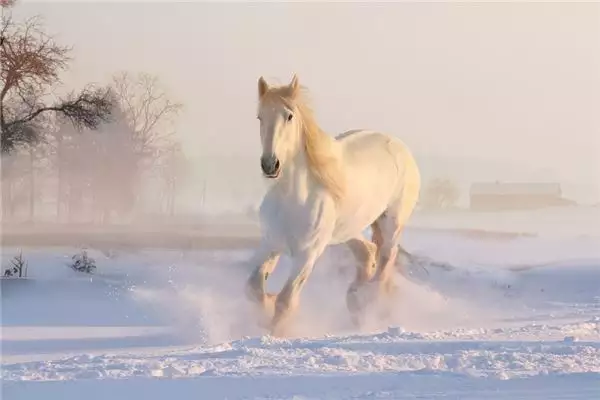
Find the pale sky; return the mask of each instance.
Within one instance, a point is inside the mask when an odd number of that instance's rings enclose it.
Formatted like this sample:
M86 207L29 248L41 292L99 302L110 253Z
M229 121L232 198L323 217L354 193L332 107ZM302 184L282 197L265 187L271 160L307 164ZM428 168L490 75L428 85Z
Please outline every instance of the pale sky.
M178 132L184 141L186 152L198 160L198 167L213 178L242 174L238 181L260 183L258 160L260 154L258 123L256 119L256 81L260 75L286 83L295 71L311 92L318 120L330 135L354 128L378 129L402 138L415 152L426 177L454 174L461 180L531 179L558 180L577 185L585 199L600 200L600 5L588 3L480 3L476 4L412 3L309 3L121 2L22 2L14 11L15 17L34 14L43 14L48 31L58 34L60 42L74 46L72 69L63 77L67 85L80 86L89 81L107 82L111 74L119 70L144 71L158 75L173 97L185 104L185 112L178 121ZM239 156L236 165L216 158L231 151Z

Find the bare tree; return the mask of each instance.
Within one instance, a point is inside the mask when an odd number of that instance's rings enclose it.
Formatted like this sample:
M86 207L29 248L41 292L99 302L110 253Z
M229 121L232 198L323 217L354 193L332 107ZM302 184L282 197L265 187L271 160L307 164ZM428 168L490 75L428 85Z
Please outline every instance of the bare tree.
M4 9L7 9L13 6L16 4L16 0L0 0L0 6L2 7L3 17L4 15Z
M20 206L26 204L27 197L27 180L28 168L27 155L24 148L20 148L10 154L3 154L1 161L1 185L2 207L2 217L3 221L7 221L15 217Z
M52 92L52 88L60 82L59 74L68 67L70 48L56 43L53 38L44 32L39 17L30 18L21 23L14 22L11 17L3 15L0 30L1 43L0 48L0 108L1 152L8 153L17 146L33 143L39 139L39 132L31 127L41 115L51 113L63 115L76 127L95 129L103 122L108 121L111 113L113 99L109 89L95 89L89 85L78 93L72 93L52 104L47 104L44 99Z
M0 6L4 8L4 7L8 8L12 6L16 3L16 0L1 0L0 2Z
M461 193L455 183L448 179L435 178L425 188L422 195L422 203L425 208L434 209L443 209L455 207Z
M113 76L112 88L121 107L135 135L135 142L138 154L146 159L156 156L158 148L169 145L172 133L166 125L173 117L177 116L184 106L169 99L165 90L161 88L158 78L146 73L140 73L133 75L127 72L121 72Z
M139 155L136 154L134 136L131 128L127 123L125 115L120 109L116 107L114 121L101 127L102 135L86 135L93 140L93 148L85 156L91 158L89 168L91 176L90 188L93 194L95 210L99 214L101 223L111 223L111 216L116 213L122 221L135 208L136 194L140 190Z
M112 216L118 214L120 219L126 218L133 209L135 195L139 188L138 158L133 145L133 135L124 115L117 106L113 111L111 122L101 125L96 131L86 130L78 133L65 119L61 119L57 130L52 137L55 150L53 160L53 168L56 174L57 216L60 221L62 212L66 210L66 217L72 222L91 216L97 222L107 223L111 221Z
M170 217L174 217L175 213L177 196L183 185L184 181L188 176L189 170L189 162L184 153L180 143L176 143L162 150L161 161L159 165L160 171L160 175L163 185L162 199L165 202L166 210Z

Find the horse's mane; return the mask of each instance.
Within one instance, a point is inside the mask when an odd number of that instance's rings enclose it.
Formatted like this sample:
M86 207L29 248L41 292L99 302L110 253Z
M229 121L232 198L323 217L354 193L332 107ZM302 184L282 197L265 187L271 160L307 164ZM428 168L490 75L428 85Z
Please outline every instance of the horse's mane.
M289 86L281 86L279 87L270 87L262 97L261 102L280 102L290 109L295 111L295 117L299 119L301 125L304 148L309 169L315 179L327 189L337 202L343 197L345 190L345 179L340 165L341 161L334 151L335 140L321 129L316 120L307 100L307 88L299 86L295 89Z

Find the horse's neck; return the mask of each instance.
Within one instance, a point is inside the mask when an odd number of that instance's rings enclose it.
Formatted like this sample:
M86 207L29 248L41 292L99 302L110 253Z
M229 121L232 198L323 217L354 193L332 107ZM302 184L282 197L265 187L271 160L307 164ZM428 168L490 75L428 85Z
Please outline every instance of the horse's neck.
M296 198L300 201L304 201L308 196L310 191L320 184L311 170L307 156L303 144L300 150L284 168L279 184L280 188L283 192ZM339 157L340 153L340 143L333 138L323 133L324 137L322 139L331 152L333 157Z
M296 197L301 200L306 198L313 179L310 172L305 152L301 149L287 164L282 171L282 175L278 183L280 190L286 194Z

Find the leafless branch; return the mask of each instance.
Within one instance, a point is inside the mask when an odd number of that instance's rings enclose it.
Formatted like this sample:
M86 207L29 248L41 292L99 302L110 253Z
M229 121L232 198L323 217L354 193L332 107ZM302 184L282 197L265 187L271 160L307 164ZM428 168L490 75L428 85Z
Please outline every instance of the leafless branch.
M164 125L173 117L177 115L183 107L181 103L176 103L169 99L165 91L161 89L157 77L144 73L133 76L127 72L121 72L113 77L113 87L116 96L135 134L139 154L150 155L154 153L154 149L167 139L170 134Z
M42 99L51 87L60 82L59 75L68 67L70 47L58 45L51 36L43 31L39 17L32 17L19 24L13 22L11 18L3 18L1 30L4 39L0 47L0 62L2 66L0 73L0 111L1 149L2 153L8 152L18 145L35 141L39 137L30 124L42 114L51 113L63 115L78 128L96 129L101 123L109 120L114 98L108 90L85 88L78 94L72 94L52 105L45 104Z

